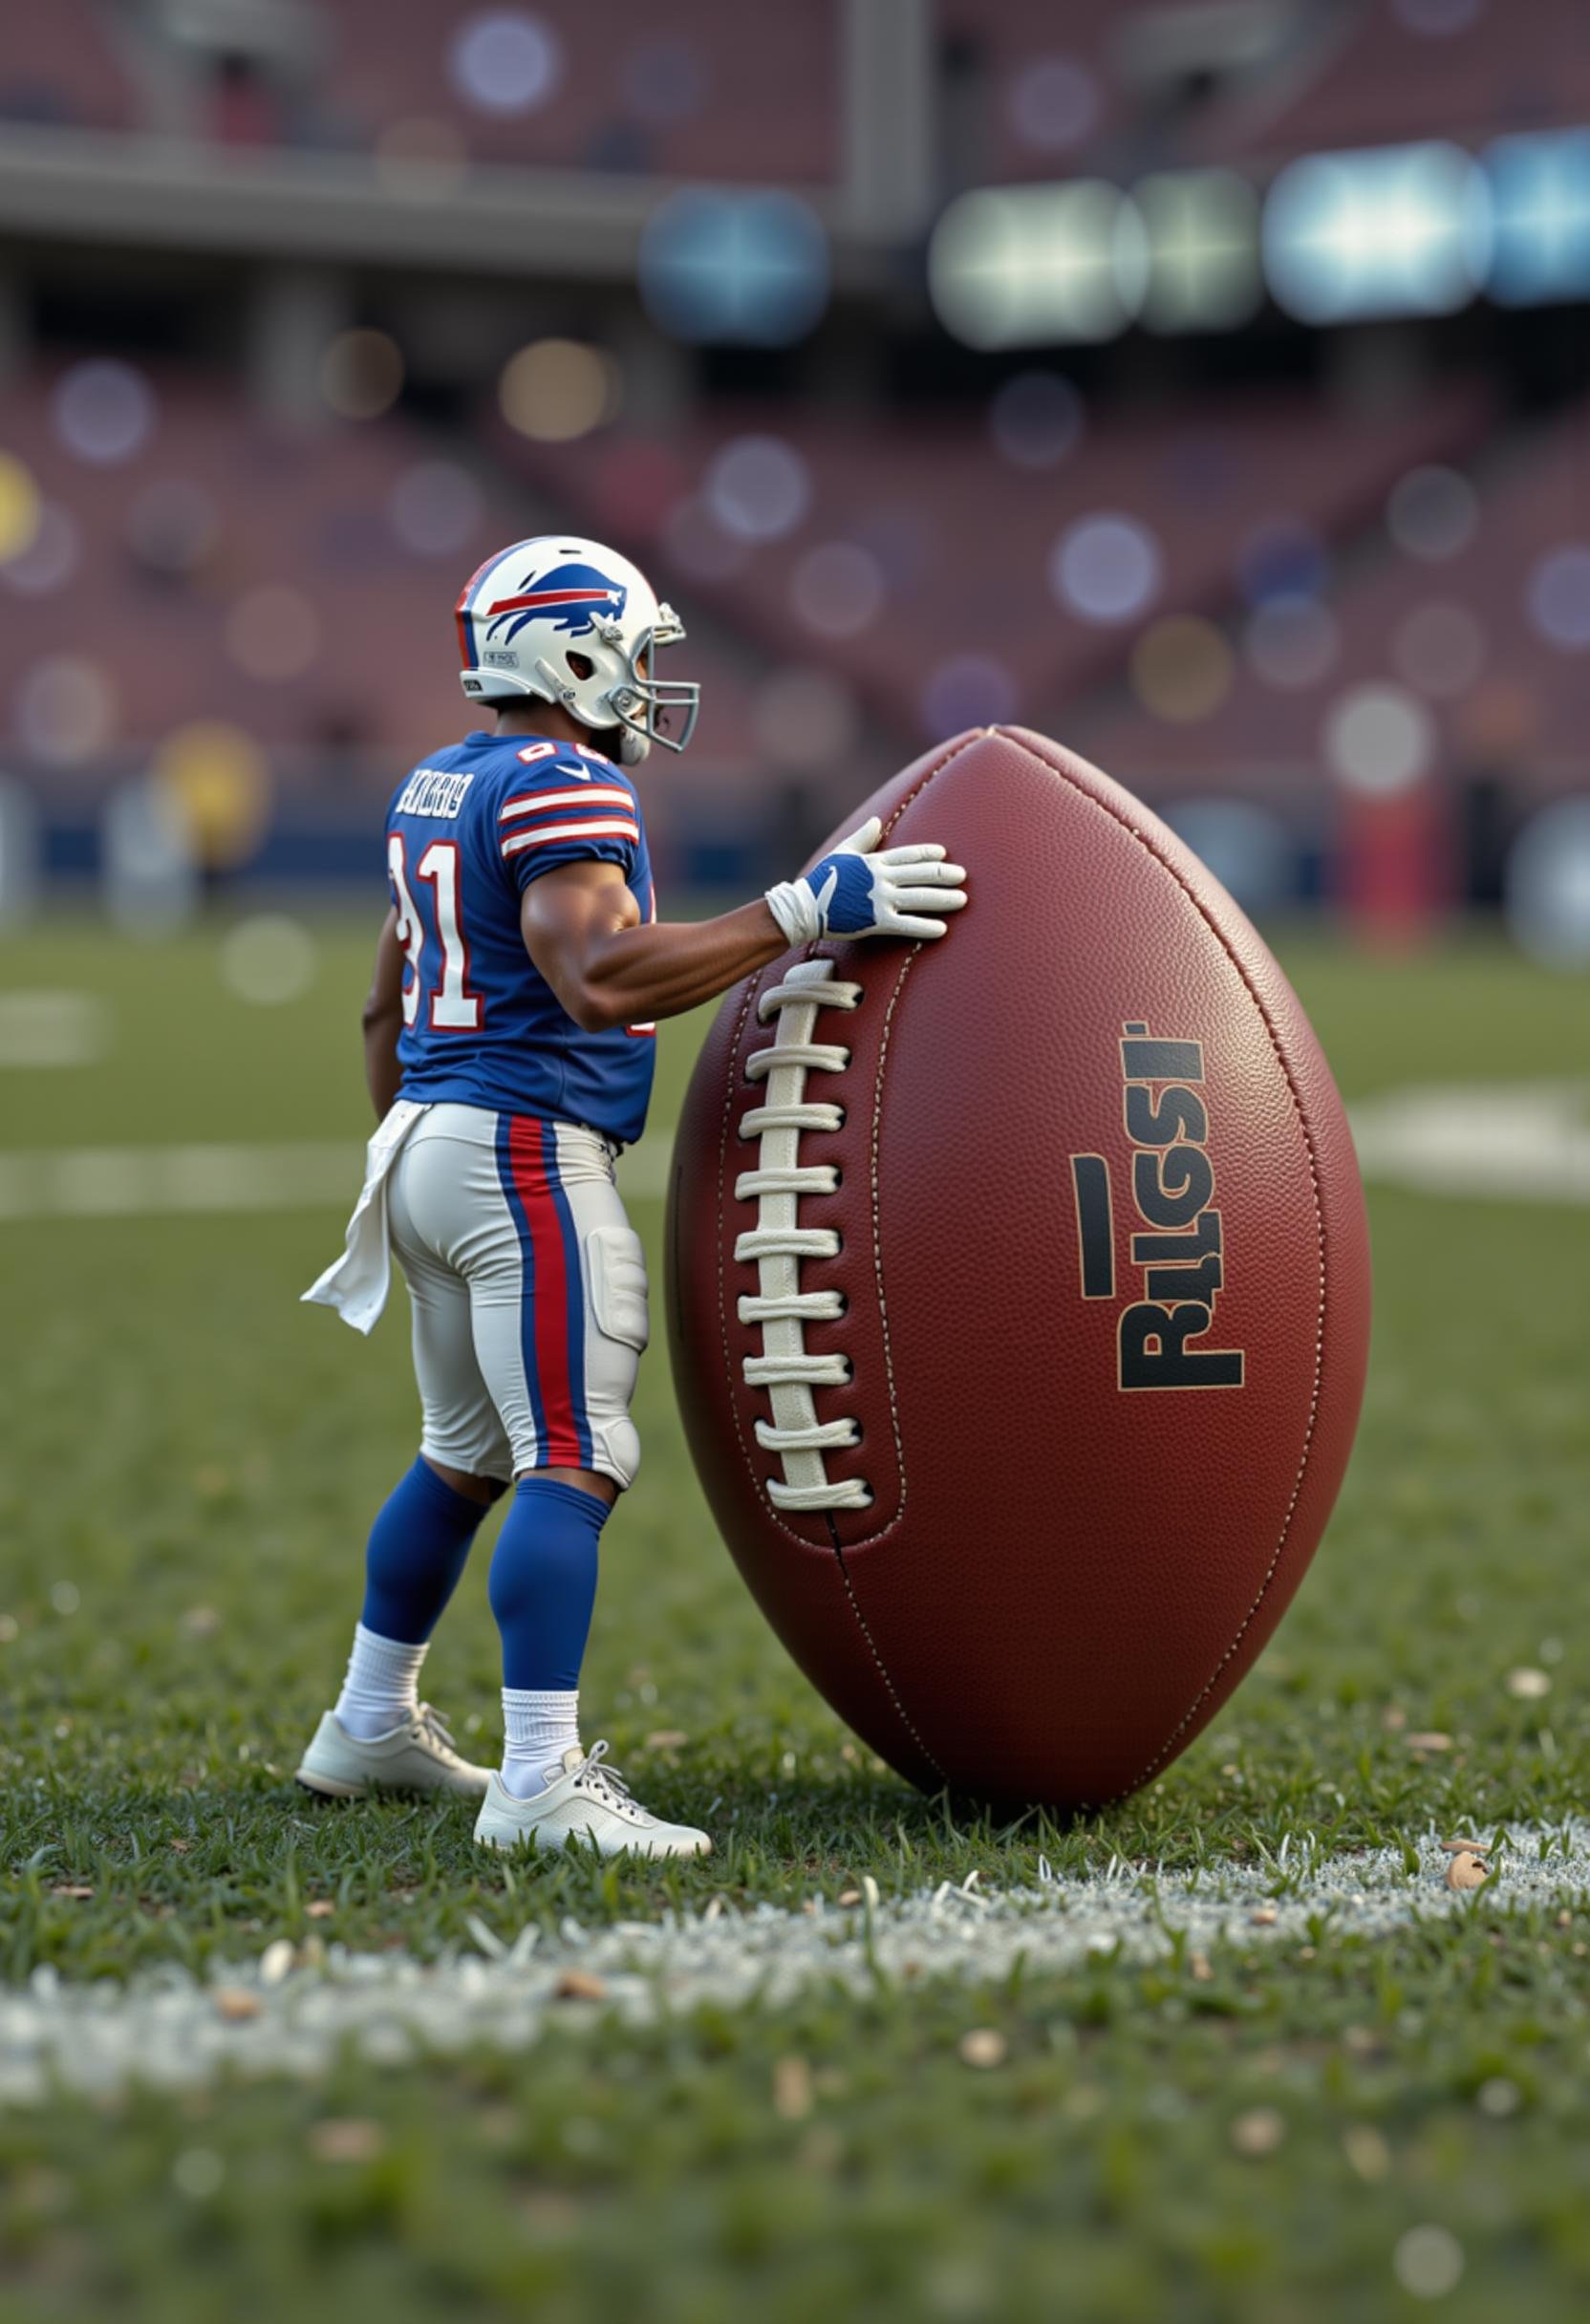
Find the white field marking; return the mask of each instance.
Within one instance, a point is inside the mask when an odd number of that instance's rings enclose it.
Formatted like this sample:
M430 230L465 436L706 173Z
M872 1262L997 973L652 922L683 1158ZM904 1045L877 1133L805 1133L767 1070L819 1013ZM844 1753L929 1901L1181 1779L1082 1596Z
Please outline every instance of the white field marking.
M357 1196L364 1170L363 1150L350 1143L303 1141L269 1144L216 1143L0 1151L0 1223L53 1217L124 1217L154 1215L245 1213L329 1208L350 1212ZM659 1196L666 1191L671 1131L647 1137L618 1163L620 1188L636 1201Z
M862 1905L846 1909L820 1896L794 1912L766 1904L736 1912L715 1898L699 1912L588 1928L569 1919L550 1938L528 1926L509 1945L472 1920L473 1952L449 1951L434 1961L312 1945L305 1961L281 1938L250 1961L213 1968L203 1980L177 1965L113 1982L70 1983L43 1965L21 1986L0 1988L0 2105L43 2102L59 2087L100 2095L138 2081L170 2089L205 2083L225 2073L317 2077L348 2043L371 2062L393 2064L478 2046L522 2050L551 2024L590 2024L610 2011L637 2027L702 2006L776 2010L834 1982L858 1994L909 1975L975 1987L1005 1979L1020 1961L1028 1974L1073 1974L1101 1960L1150 1963L1184 1950L1274 1952L1282 1968L1321 1931L1380 1939L1421 1921L1514 1911L1590 1896L1590 1821L1571 1819L1558 1826L1513 1825L1482 1835L1497 1844L1491 1882L1479 1891L1454 1894L1444 1886L1445 1855L1433 1831L1415 1842L1419 1867L1409 1875L1398 1847L1323 1858L1312 1834L1293 1835L1271 1863L1158 1874L1112 1860L1105 1872L1005 1892L969 1881L882 1900L869 1880ZM601 1978L604 2006L559 1998L558 1982L571 1968Z
M1590 1083L1550 1081L1411 1088L1361 1102L1350 1111L1364 1177L1443 1196L1570 1204L1590 1204ZM362 1176L363 1152L352 1144L309 1141L272 1144L204 1144L0 1152L0 1222L53 1216L118 1216L353 1207ZM662 1198L667 1191L675 1128L655 1127L617 1164L619 1192L637 1201ZM64 1035L54 1058L5 1052L6 1022L0 1002L0 1063L67 1063ZM44 1035L22 1033L20 1045Z
M97 1063L108 1046L108 1015L97 996L67 990L31 989L0 992L0 1068L35 1068L78 1067Z
M1350 1109L1354 1136L1364 1176L1438 1195L1553 1203L1590 1204L1590 1082L1550 1081L1411 1087L1360 1103Z
M352 1144L298 1142L270 1145L211 1144L15 1151L0 1154L0 1222L50 1217L123 1217L160 1214L208 1214L331 1207L352 1211L364 1173L362 1151Z

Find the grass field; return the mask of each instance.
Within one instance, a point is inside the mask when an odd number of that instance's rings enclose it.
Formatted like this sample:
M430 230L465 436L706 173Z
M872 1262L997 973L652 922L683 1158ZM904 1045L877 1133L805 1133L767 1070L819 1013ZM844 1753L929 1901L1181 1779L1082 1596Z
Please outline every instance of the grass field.
M611 1524L584 1703L649 1804L713 1827L717 1856L667 1873L478 1861L465 1805L313 1810L286 1777L341 1672L370 1515L413 1452L416 1412L400 1318L365 1345L295 1296L338 1246L338 1209L0 1220L6 1357L0 1447L0 2073L6 2056L6 1991L48 1966L79 1982L251 1959L277 1939L431 1955L539 1925L652 1923L668 1906L793 1907L875 1881L883 1902L945 1878L1001 1891L1110 1863L1260 1865L1311 1834L1327 1854L1576 1813L1585 1801L1589 1466L1583 1324L1590 1210L1373 1191L1378 1321L1367 1411L1336 1522L1275 1647L1208 1734L1145 1797L1074 1828L956 1821L860 1753L783 1656L719 1545L686 1461L659 1346L642 1372L643 1477ZM696 2318L809 2315L1293 2319L1584 2314L1590 2292L1590 1911L1581 1899L1509 1910L1503 1883L1462 1914L1368 1938L1322 1917L1307 1944L1241 1943L1148 1964L1104 1954L1074 1973L812 1988L787 2006L701 2007L626 2026L575 1998L529 2050L375 2065L348 2054L326 2077L0 2108L0 2316L469 2313ZM98 996L109 1042L97 1064L0 1070L0 1151L364 1138L355 1022L369 932L321 925L319 975L301 1001L250 1008L222 986L215 929L143 950L67 923L0 945L0 984ZM1583 1053L1584 994L1476 942L1418 963L1364 963L1308 941L1284 954L1350 1099L1411 1084L1561 1077ZM496 1745L495 1647L480 1552L426 1668L426 1688L483 1756ZM655 1119L671 1122L699 1027L665 1028ZM655 1244L661 1206L638 1197L635 1220Z

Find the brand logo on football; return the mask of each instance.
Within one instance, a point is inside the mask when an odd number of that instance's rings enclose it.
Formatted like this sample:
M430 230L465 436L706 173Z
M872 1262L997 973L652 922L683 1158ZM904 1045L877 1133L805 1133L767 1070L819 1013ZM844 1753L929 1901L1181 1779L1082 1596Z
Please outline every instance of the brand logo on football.
M1125 1128L1133 1149L1130 1166L1131 1196L1140 1227L1129 1236L1130 1265L1141 1272L1141 1294L1122 1310L1117 1330L1118 1385L1122 1390L1241 1388L1244 1380L1244 1352L1192 1345L1210 1330L1224 1280L1223 1218L1214 1200L1216 1177L1207 1151L1209 1111L1199 1092L1204 1081L1203 1046L1196 1041L1152 1037L1145 1021L1125 1023L1120 1046ZM1116 1298L1116 1249L1110 1168L1105 1155L1086 1153L1072 1156L1082 1293L1085 1301Z

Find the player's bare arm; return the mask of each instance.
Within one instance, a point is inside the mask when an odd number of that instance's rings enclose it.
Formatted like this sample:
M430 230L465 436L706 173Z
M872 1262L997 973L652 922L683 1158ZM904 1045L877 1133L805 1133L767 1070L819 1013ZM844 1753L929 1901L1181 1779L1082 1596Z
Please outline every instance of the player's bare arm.
M965 905L964 872L933 844L875 851L879 830L875 818L797 881L774 889L762 900L700 924L642 924L635 901L617 868L600 863L573 863L545 876L525 893L521 917L526 950L567 1012L586 1031L678 1015L717 996L790 947L827 935L908 936L930 941L944 933L944 916Z
M700 923L642 923L638 907L617 866L597 862L570 864L542 877L525 893L520 918L527 953L569 1017L586 1032L672 1017L708 1001L775 958L787 943L764 900Z
M398 1044L402 1028L402 985L405 957L398 936L398 915L395 907L390 909L379 934L370 989L361 1015L366 1081L377 1118L384 1118L398 1098L403 1071L398 1057Z

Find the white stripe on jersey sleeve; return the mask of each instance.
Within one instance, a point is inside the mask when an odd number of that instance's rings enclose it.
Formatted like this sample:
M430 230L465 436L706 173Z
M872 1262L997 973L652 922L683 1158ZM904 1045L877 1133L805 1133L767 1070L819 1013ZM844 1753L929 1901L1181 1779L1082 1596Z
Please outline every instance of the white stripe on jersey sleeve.
M522 850L556 843L601 838L619 838L638 846L639 830L634 820L613 818L603 820L590 820L535 828L502 840L501 852L505 858Z
M565 810L571 808L616 808L633 817L634 810L631 795L620 787L591 784L578 788L525 794L508 799L499 811L499 821L504 822L550 809Z

